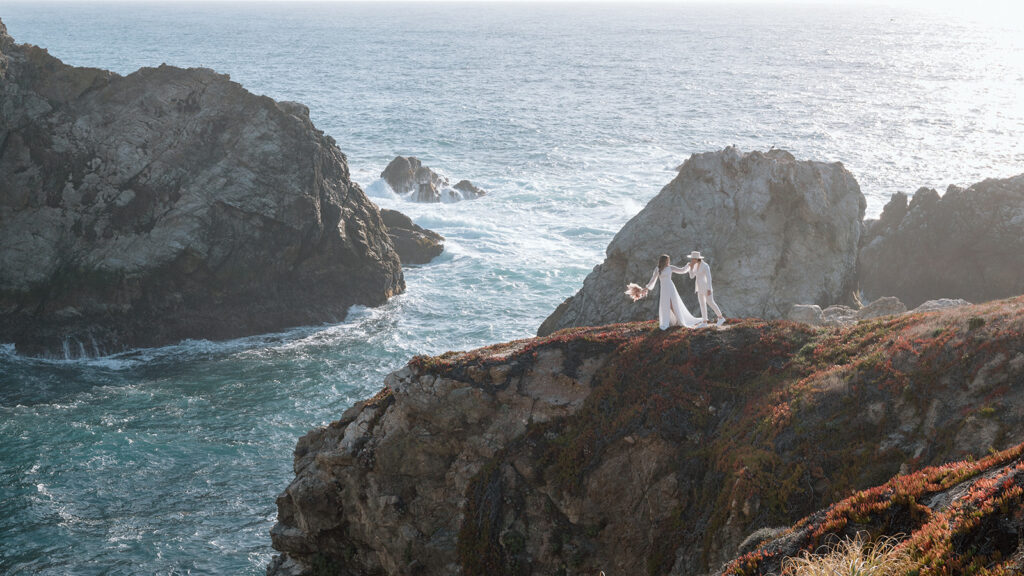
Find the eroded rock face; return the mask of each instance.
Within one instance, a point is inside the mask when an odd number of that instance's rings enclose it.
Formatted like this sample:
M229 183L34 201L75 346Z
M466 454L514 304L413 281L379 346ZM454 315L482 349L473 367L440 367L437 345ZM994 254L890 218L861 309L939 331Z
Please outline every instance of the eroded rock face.
M351 304L378 305L405 288L402 271L376 207L350 179L346 159L333 140L312 126L306 106L253 95L224 76L205 69L145 68L124 77L103 70L69 67L36 46L17 45L0 25L0 339L26 354L101 354L132 347L160 345L186 338L225 338L344 318Z
M398 156L390 162L380 176L384 179L395 193L407 197L413 201L426 203L449 202L479 198L487 193L467 180L462 180L451 187L448 179L424 165L418 158Z
M692 576L716 571L752 533L764 527L788 525L859 490L880 484L898 473L1024 442L1024 297L1011 300L915 315L895 316L850 328L812 328L789 322L741 321L724 328L658 330L653 322L570 330L551 336L432 358L419 357L388 378L380 395L347 411L340 420L301 438L295 452L295 478L278 499L278 523L272 531L274 547L287 555L273 563L270 574L297 574L319 565L333 574L422 574L479 575L635 573L638 565L648 573Z
M621 293L628 282L647 283L661 253L668 253L677 265L685 265L684 256L692 250L701 250L711 267L716 300L728 317L782 318L794 304L816 304L823 307L849 301L856 286L855 267L865 200L854 177L839 164L796 160L784 150L743 153L732 147L716 152L694 154L679 168L679 174L636 216L623 227L608 246L605 260L586 278L580 291L560 306L539 329L541 336L566 327L604 324L656 317L656 297L633 303ZM689 310L698 310L691 279L676 276L677 286Z
M418 226L406 215L394 210L386 209L381 209L380 213L394 247L404 265L425 264L441 254L444 248L444 237L433 231Z
M930 299L957 298L978 302L1024 294L1024 174L1010 178L985 180L966 189L950 186L941 198L935 190L923 188L917 191L909 202L905 194L894 194L878 221L869 222L859 255L859 280L861 289L870 297L885 295L896 296L912 308Z

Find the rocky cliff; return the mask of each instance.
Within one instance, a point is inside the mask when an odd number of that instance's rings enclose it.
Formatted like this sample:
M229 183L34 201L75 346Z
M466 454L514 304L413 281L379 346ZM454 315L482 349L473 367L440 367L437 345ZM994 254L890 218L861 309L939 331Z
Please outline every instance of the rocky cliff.
M271 532L274 548L284 553L270 566L269 574L489 574L703 574L718 570L748 535L762 527L788 525L859 490L883 483L894 475L1024 442L1024 298L986 304L863 321L848 327L818 327L782 321L745 320L717 329L659 331L652 322L566 330L554 335L436 357L418 357L386 379L381 394L350 409L337 422L303 436L295 449L295 478L278 498L278 522Z
M647 283L661 253L667 253L678 263L692 250L700 250L711 264L714 288L725 315L732 317L782 318L794 304L830 304L850 302L856 287L855 268L865 200L855 179L841 164L796 160L784 150L742 153L732 146L721 151L693 155L680 167L678 175L618 232L606 250L606 259L588 275L578 293L564 302L540 327L540 336L562 328L646 319L656 317L656 297L635 304L621 294L628 282ZM697 310L691 279L677 279L677 285L689 310Z
M964 189L951 185L942 197L933 189L922 188L915 193L909 203L906 194L895 194L878 220L869 222L859 257L858 271L860 287L869 297L896 296L912 307L932 298L953 297L978 302L1024 294L1024 174L1011 178L986 180Z
M345 157L332 139L313 127L306 107L251 94L227 77L206 69L145 68L124 77L102 70L67 66L36 46L15 44L0 22L0 342L14 342L22 354L105 354L128 347L159 345L187 338L224 338L343 318L351 304L377 305L405 288L401 268L377 209L350 179Z

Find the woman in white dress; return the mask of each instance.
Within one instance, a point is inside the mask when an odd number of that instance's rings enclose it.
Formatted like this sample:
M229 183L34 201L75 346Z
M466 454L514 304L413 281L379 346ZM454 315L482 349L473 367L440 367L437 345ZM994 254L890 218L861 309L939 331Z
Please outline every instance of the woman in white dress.
M684 274L689 272L689 267L678 267L671 265L669 256L662 254L659 259L657 268L655 268L650 281L644 289L643 295L645 296L653 289L656 282L660 279L659 325L661 330L665 330L671 326L685 326L691 328L696 327L701 324L701 320L691 315L684 305L680 296L672 280L672 273Z

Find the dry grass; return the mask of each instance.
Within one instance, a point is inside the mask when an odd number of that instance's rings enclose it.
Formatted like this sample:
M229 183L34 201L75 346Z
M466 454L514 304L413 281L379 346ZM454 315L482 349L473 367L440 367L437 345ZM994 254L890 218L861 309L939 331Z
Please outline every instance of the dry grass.
M872 543L865 537L859 535L853 539L844 539L820 554L812 554L805 552L799 556L785 559L783 563L783 574L794 576L903 576L918 566L910 557L905 547L899 546L899 540L886 537Z

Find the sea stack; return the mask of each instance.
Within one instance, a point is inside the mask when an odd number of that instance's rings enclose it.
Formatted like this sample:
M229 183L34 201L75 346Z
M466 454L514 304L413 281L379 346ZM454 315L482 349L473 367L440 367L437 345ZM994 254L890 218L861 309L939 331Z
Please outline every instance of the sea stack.
M36 46L16 44L0 24L0 342L14 342L19 353L39 355L94 355L194 338L220 339L342 319L351 305L378 305L405 289L402 270L378 210L350 178L346 158L331 138L313 126L307 107L252 94L225 76L206 69L144 68L124 77L104 70L68 66Z
M606 324L656 317L657 299L649 298L633 304L622 292L629 282L647 283L661 253L667 252L679 266L686 263L684 256L692 250L701 251L711 266L714 291L726 317L783 318L794 304L815 304L822 307L850 303L856 286L856 258L866 201L854 177L840 164L797 160L784 150L744 153L732 146L721 151L694 154L682 164L676 177L616 234L606 251L606 259L589 274L577 294L564 301L544 322L538 332L541 336L568 327ZM680 277L676 283L688 309L698 310L692 280Z

